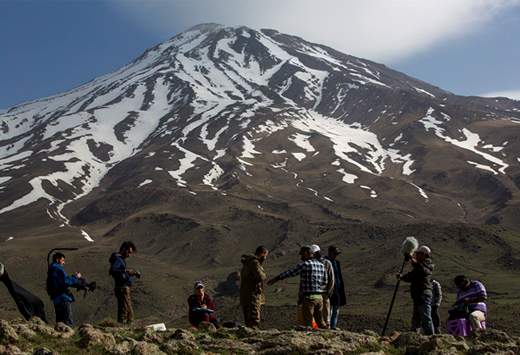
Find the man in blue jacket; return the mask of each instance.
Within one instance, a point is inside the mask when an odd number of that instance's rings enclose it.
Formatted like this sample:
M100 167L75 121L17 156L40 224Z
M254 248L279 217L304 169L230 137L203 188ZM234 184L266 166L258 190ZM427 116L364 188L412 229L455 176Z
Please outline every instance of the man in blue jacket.
M72 308L72 304L76 299L68 288L77 284L79 278L81 278L81 273L77 272L73 275L67 275L64 269L65 261L65 255L58 252L52 256L53 263L49 265L47 279L47 291L54 305L56 316L56 323L61 322L69 326L73 327Z
M122 242L119 253L114 253L109 257L110 269L109 274L114 278L114 293L117 300L118 307L117 318L119 323L126 324L130 324L133 320L133 310L131 298L131 288L133 281L133 277L139 278L140 274L132 269L128 269L126 263L126 259L132 255L136 250L134 243L130 241Z

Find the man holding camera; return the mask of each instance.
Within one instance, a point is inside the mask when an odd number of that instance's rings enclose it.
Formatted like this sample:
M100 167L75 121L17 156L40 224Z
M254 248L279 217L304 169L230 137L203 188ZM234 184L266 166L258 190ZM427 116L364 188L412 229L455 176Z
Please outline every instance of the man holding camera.
M127 241L122 243L119 252L111 255L109 260L110 264L109 274L113 277L115 285L114 291L118 306L117 319L120 324L130 324L133 320L133 311L131 297L131 288L134 277L140 278L141 274L133 269L128 269L125 260L135 252L136 252L136 248L133 242Z
M68 276L64 270L65 260L65 255L58 252L53 255L52 260L53 262L49 265L47 279L47 291L54 305L56 316L56 323L61 322L71 327L73 326L72 311L72 303L76 300L69 289L69 287L76 285L81 277L81 273L77 272L73 275Z

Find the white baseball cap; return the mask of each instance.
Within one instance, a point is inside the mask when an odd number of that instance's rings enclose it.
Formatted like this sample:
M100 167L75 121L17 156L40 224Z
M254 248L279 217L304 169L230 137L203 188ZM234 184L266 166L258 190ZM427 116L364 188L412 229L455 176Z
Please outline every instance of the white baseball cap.
M316 244L314 244L310 246L311 252L314 253L321 251L320 247Z

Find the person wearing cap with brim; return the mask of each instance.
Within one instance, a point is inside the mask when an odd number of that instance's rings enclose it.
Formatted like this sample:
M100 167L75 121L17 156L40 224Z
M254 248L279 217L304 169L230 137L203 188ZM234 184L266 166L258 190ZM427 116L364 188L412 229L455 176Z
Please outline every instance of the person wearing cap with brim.
M337 325L339 314L340 307L346 305L346 295L344 282L342 274L340 262L336 259L341 252L340 248L333 246L329 246L328 250L328 254L325 258L330 261L333 269L334 279L334 288L331 296L330 297L330 304L331 308L330 315L330 329L337 329Z
M299 290L301 291L303 300L302 309L304 325L311 329L314 319L319 328L328 328L323 318L322 310L323 306L323 295L326 291L327 279L327 274L323 263L315 259L310 246L302 246L300 252L301 262L286 271L271 279L266 284L271 285L283 279L300 275L300 283Z
M422 245L416 250L411 259L412 270L405 275L397 274L397 278L410 283L410 290L413 303L412 331L416 331L420 327L425 335L430 335L434 334L434 329L431 314L431 309L433 293L432 277L434 266L431 259L431 250L428 246Z
M216 327L218 324L215 311L216 311L215 304L213 300L205 290L205 284L201 281L196 281L193 287L194 291L192 295L189 296L188 300L188 304L189 308L188 315L189 321L192 326L196 328L203 322L213 323Z

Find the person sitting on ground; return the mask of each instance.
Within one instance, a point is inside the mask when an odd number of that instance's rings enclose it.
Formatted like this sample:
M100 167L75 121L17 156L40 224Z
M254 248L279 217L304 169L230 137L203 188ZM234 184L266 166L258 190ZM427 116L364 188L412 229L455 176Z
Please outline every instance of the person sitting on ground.
M301 262L288 270L269 280L266 284L271 285L281 280L298 275L300 275L300 285L299 290L301 290L303 297L303 315L305 326L312 329L313 320L315 320L319 328L327 328L322 312L323 306L323 294L326 293L327 279L327 274L323 263L315 259L310 246L303 246L300 250Z
M468 317L473 331L478 329L482 329L482 322L486 321L487 311L487 306L485 302L487 299L487 292L485 287L480 281L470 280L465 275L459 275L455 277L454 282L458 290L456 304L467 306Z
M326 291L323 295L323 307L322 311L324 320L328 328L330 328L330 320L331 314L330 299L332 295L334 290L334 286L335 278L333 268L331 261L325 258L321 254L321 249L318 245L314 244L310 247L315 259L323 263L327 274L327 282Z
M441 325L439 309L442 301L442 288L440 284L437 280L432 280L432 293L433 295L432 300L431 315L434 328L435 334L440 334L440 323Z
M189 308L188 315L189 321L192 326L197 328L203 322L207 322L211 323L217 327L218 325L216 314L216 307L214 302L212 298L205 292L204 285L202 281L196 281L194 285L194 293L188 297L188 304Z
M72 307L72 303L76 301L69 288L77 284L79 278L81 278L81 273L77 272L73 275L68 276L64 269L65 261L65 255L59 252L58 252L53 255L52 260L53 262L49 265L47 277L47 291L54 305L56 317L56 323L61 322L71 327L73 326Z
M418 248L411 259L412 271L404 275L398 274L397 278L411 283L410 288L413 304L412 331L416 331L420 327L425 335L434 335L434 329L431 315L432 293L432 283L431 279L434 266L431 261L431 249L424 245Z

